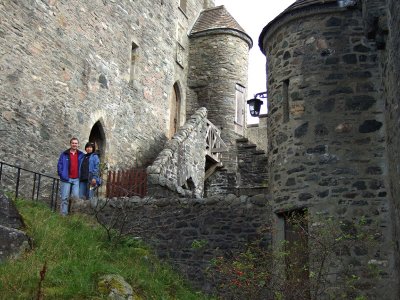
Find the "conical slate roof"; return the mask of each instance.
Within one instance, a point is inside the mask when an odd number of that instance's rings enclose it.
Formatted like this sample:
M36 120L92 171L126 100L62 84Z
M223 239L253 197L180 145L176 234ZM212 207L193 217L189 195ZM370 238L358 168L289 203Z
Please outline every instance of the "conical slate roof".
M211 33L220 33L229 31L232 32L236 32L240 36L248 43L250 48L252 45L252 40L250 37L226 9L223 5L207 9L201 12L192 29L189 36L197 36L202 34Z
M233 29L245 33L244 29L239 25L237 21L233 18L223 5L202 11L199 17L195 23L192 29L191 34L193 34L204 31L208 30L217 29Z

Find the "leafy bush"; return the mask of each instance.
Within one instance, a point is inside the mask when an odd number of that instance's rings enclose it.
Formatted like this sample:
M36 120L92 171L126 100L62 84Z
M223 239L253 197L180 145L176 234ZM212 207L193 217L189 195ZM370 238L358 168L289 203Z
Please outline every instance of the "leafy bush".
M286 219L285 227L291 230L292 239L282 241L274 247L265 247L260 240L249 244L246 250L231 257L219 257L212 261L213 266L209 272L219 288L221 294L229 295L229 299L313 299L368 299L362 286L372 286L379 276L380 271L377 265L373 263L373 250L378 244L376 224L372 224L364 218L354 221L337 220L332 217L316 214L313 218L303 215L289 214ZM349 254L356 249L364 254L364 258L354 262L354 257Z

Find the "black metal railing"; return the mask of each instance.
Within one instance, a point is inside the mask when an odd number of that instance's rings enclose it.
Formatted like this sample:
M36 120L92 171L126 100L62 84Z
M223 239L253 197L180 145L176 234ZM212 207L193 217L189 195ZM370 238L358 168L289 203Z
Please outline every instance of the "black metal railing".
M15 199L19 197L47 203L52 211L56 211L59 199L59 194L60 178L27 169L20 166L10 164L0 160L0 187L4 190L12 193ZM144 174L137 180L128 184L123 180L124 184L111 178L102 178L102 185L96 189L95 194L98 198L100 194L105 198L120 197L127 197L136 196L143 197L148 194L147 187L147 175L145 169L143 169ZM71 209L72 202L70 202L69 209ZM103 190L106 188L105 192L98 190ZM112 190L112 195L110 194L110 190Z
M46 195L51 209L55 211L57 206L59 186L59 178L26 169L19 166L9 164L0 160L0 185L6 189L10 189L14 194L15 199L20 196L21 188L21 179L23 172L29 175L33 175L32 180L31 195L31 199L38 201L39 199L43 200L43 196L47 190L48 194ZM25 192L29 189L29 183L24 179L24 188ZM4 167L6 166L9 172L7 173ZM46 180L50 180L50 183L42 181ZM5 177L9 177L6 183ZM27 196L25 193L25 197Z

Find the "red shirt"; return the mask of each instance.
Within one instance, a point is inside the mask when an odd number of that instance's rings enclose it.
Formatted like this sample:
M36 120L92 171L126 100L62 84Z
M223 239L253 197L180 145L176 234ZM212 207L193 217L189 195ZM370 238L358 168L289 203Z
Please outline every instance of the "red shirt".
M70 152L70 156L69 154L70 159L69 174L69 178L74 179L78 178L79 176L79 170L78 155L78 151L77 151L74 153Z

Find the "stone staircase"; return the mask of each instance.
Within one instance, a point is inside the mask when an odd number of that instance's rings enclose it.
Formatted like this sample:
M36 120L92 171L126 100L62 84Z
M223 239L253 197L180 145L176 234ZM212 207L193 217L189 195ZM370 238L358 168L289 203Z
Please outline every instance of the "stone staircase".
M154 162L147 169L149 190L151 190L152 195L157 195L161 196L178 194L185 197L194 197L199 198L203 197L205 179L213 174L217 169L222 167L221 158L221 153L225 153L228 149L221 137L221 133L219 129L207 119L207 111L204 107L198 109L174 135L171 140L167 142L164 148L159 154Z
M264 151L257 149L256 145L252 143L246 138L236 138L234 143L229 148L228 153L224 153L222 160L223 166L216 171L205 183L205 188L206 196L208 197L221 194L233 194L237 196L245 195L249 196L267 193L268 183L267 158Z
M244 195L261 194L267 192L268 184L267 156L264 150L259 150L256 145L252 143L246 138L236 139L236 143L238 162L238 184L239 194Z

